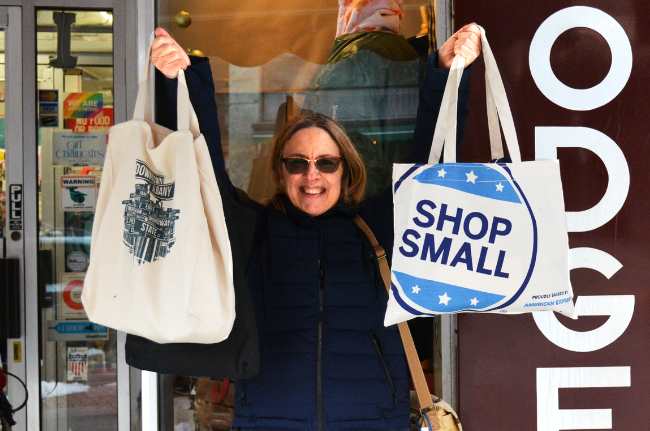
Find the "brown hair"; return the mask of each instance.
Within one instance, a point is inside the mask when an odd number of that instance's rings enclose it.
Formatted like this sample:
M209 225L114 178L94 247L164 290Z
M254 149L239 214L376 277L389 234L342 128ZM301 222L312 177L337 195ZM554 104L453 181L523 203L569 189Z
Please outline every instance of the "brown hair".
M269 202L279 210L284 211L284 207L281 197L284 193L281 180L283 174L282 167L282 153L288 141L300 130L315 127L319 128L327 132L338 147L342 157L342 166L344 170L341 185L341 198L350 206L356 206L361 199L366 181L366 172L361 158L342 126L327 116L313 112L300 114L287 123L285 127L279 132L274 141L271 156L271 181L276 190L275 194L271 197Z

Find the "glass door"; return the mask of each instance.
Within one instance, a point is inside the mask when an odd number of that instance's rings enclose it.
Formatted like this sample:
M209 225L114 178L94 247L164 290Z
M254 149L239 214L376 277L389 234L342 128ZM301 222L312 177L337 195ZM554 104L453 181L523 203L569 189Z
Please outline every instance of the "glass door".
M80 10L36 9L38 167L38 273L40 334L40 377L41 431L118 430L117 349L117 332L89 321L80 299L90 256L90 242L97 196L101 183L108 130L114 123L113 14L111 10Z

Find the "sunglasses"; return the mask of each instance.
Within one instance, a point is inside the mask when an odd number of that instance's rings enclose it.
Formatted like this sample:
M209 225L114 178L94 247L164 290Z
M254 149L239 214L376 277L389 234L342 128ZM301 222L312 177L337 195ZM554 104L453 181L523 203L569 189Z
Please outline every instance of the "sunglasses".
M343 157L331 156L326 156L314 160L297 157L293 157L283 158L282 161L284 163L285 167L290 174L302 174L308 171L310 162L314 162L317 169L322 173L333 173L337 171Z

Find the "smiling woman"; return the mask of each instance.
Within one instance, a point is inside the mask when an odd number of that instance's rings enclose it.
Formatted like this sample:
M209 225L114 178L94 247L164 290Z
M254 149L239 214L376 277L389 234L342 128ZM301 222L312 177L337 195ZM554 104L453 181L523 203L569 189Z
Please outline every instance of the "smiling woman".
M177 80L178 69L183 69L201 131L205 136L216 177L233 197L257 215L246 278L254 307L259 339L260 359L259 376L236 382L235 409L232 427L247 431L302 429L311 431L362 430L408 431L410 404L406 358L396 326L383 326L388 294L376 271L372 248L353 220L358 215L366 222L391 261L393 238L392 191L389 187L361 202L367 174L360 156L344 128L328 116L308 111L294 117L278 128L270 156L271 178L275 191L268 205L240 198L227 172L222 148L210 59L187 56L177 42L159 28L152 46L151 59L159 71L156 95L157 119L162 125L175 125ZM448 73L436 53L429 58L422 88L411 161L425 163L432 142L433 130ZM481 49L475 44L477 27L467 26L442 47L440 57L443 61L463 47L469 50L468 63L475 59ZM464 74L459 98L458 141L462 139L469 85L468 74ZM235 163L230 159L230 167L236 169Z
M312 216L320 215L332 207L342 198L348 205L355 206L360 201L366 179L366 174L360 157L344 130L335 122L327 117L317 113L299 115L279 134L273 147L272 159L272 182L277 190L270 202L278 209L283 210L282 195L287 195L294 206ZM301 173L291 173L285 160L289 158L307 159L307 169ZM340 157L341 163L334 172L327 172L323 167L319 168L319 160L327 157Z

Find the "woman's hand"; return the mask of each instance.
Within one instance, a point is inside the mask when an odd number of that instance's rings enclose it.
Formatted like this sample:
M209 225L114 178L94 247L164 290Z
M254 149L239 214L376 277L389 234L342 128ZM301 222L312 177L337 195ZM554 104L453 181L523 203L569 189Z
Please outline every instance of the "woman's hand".
M460 55L465 58L465 66L469 65L477 58L481 51L480 30L477 24L473 23L464 26L446 41L443 46L439 49L438 56L438 69L449 69L456 55Z
M177 77L180 70L185 70L191 64L188 55L174 39L170 37L168 33L163 28L157 28L155 32L156 37L152 43L151 54L151 61L155 66L159 70L168 78L173 79Z

